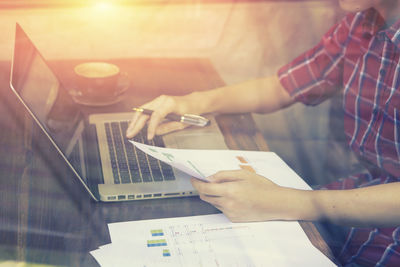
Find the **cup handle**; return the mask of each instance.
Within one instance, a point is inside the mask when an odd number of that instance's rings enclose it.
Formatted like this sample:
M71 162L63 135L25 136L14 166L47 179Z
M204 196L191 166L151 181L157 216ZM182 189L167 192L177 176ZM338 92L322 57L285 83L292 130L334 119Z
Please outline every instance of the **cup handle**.
M116 91L114 95L117 96L121 95L127 91L130 85L130 81L127 72L121 72L120 77L118 83L119 88L120 86L120 90Z

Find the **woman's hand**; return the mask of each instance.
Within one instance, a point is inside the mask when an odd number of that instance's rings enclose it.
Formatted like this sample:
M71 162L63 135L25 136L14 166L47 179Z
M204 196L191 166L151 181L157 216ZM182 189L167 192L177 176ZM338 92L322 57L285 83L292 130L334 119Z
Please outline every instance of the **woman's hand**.
M172 96L162 95L140 107L149 109L154 111L151 116L136 112L133 117L126 134L126 138L131 138L137 134L144 126L148 120L148 139L152 139L155 134L163 134L184 128L188 126L178 122L173 122L161 123L167 114L174 113L182 115L186 113L189 114L199 115L203 113L237 113L254 112L268 113L290 105L295 102L281 85L277 76L271 76L260 79L252 80L242 83L234 85L217 88L213 90L194 92L184 96Z
M153 138L155 134L160 135L170 132L183 129L189 125L180 122L170 121L162 122L166 115L170 113L183 114L188 113L197 114L196 105L192 104L196 100L196 96L193 93L185 96L174 96L162 95L147 103L141 106L141 108L149 109L154 111L151 116L139 112L135 112L126 133L126 138L133 138L145 125L147 121L148 123L147 137L149 140Z
M230 220L235 222L254 221L279 220L296 220L298 215L295 207L302 202L300 198L298 202L296 199L303 191L286 188L279 186L264 177L248 171L242 170L237 170L233 171L221 171L207 178L210 182L206 182L193 178L191 183L199 193L201 199L213 205L222 211Z

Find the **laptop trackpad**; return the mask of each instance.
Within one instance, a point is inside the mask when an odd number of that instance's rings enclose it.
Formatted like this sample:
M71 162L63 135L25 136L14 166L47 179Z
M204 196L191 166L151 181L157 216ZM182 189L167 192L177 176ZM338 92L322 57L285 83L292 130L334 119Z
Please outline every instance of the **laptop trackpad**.
M209 125L205 127L190 127L184 130L171 133L164 135L163 138L166 147L170 148L189 149L228 149L225 143L223 135L219 128L217 123L214 117L210 116L211 117L206 117L211 120Z

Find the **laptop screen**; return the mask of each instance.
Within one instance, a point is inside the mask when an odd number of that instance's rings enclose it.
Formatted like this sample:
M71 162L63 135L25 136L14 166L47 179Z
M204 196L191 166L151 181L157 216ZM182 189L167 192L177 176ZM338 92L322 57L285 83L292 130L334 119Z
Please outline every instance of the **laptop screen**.
M84 124L83 117L78 105L74 103L67 91L62 85L28 37L17 23L16 29L14 55L12 65L10 85L17 95L46 133L73 169L81 178L81 182L85 182L87 173L84 162L84 153L83 136Z

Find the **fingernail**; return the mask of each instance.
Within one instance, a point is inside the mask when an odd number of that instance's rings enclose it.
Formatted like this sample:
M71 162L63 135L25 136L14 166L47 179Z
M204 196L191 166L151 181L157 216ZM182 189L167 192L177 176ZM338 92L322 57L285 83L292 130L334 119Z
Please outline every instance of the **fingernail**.
M130 138L132 134L132 130L130 129L129 128L126 132L126 137L129 138Z

